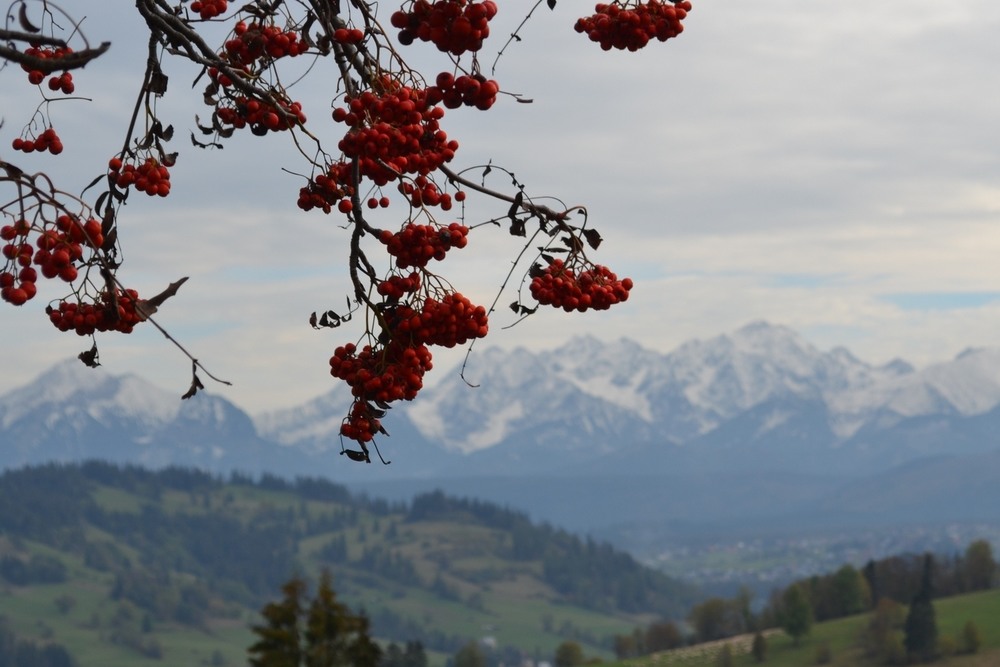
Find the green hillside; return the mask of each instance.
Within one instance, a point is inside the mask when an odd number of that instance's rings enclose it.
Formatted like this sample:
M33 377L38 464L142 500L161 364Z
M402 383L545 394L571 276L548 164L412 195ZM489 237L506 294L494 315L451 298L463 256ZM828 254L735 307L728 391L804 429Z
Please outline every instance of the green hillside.
M716 667L720 664L720 652L727 643L734 654L733 665L764 665L768 667L810 667L818 664L817 656L824 646L829 649L831 667L875 667L883 663L865 657L859 645L859 637L871 618L871 614L863 614L816 624L798 647L782 631L774 631L767 636L768 648L765 663L758 663L750 653L752 636L746 635L725 640L650 655L630 660L610 663L609 667ZM973 621L981 632L982 646L976 654L944 657L932 664L944 667L996 667L1000 663L1000 589L934 600L939 636L958 639L967 621Z
M260 606L277 597L282 583L297 573L313 581L322 568L330 569L339 598L370 616L376 637L399 642L418 638L439 663L470 639L492 636L501 650L548 658L561 640L574 639L591 655L609 657L612 637L659 617L682 617L695 599L693 591L604 544L587 541L547 525L535 526L523 514L497 506L430 493L403 504L353 496L339 485L315 479L288 481L269 477L257 480L236 476L224 481L200 472L171 469L157 472L90 463L70 466L45 466L4 473L0 480L0 614L18 639L61 644L84 666L191 665L243 665Z

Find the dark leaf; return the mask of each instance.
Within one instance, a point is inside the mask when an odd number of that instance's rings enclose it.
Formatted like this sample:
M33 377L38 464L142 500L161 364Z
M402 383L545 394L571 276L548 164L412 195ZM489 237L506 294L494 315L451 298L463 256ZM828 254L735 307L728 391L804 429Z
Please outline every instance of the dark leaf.
M591 248L596 250L600 245L603 240L597 230L593 229L587 229L582 232L588 244Z
M202 148L214 148L223 149L224 147L221 143L215 142L202 142L197 140L193 132L191 132L190 136L192 144L197 147ZM209 135L211 132L210 130L209 132L204 132Z
M572 253L577 253L583 251L583 245L579 238L572 234L568 234L560 238L560 241L568 247Z
M198 377L197 374L193 374L192 382L189 390L180 398L187 399L193 397L199 389L204 389L204 386Z
M203 93L203 99L206 106L215 106L217 102L215 95L219 92L219 87L217 83L213 82L206 87Z
M105 191L100 194L97 199L94 205L93 209L96 211L101 209L104 205L110 192Z
M33 33L37 33L41 31L41 29L34 25L29 19L27 15L27 2L22 2L19 8L18 16L18 20L21 27L25 32Z
M520 316L524 316L529 315L534 313L538 310L538 306L531 308L523 305L518 302L514 302L509 306L516 314Z
M550 10L554 10L555 9L557 0L547 0L547 4Z
M161 96L165 94L167 90L168 78L164 73L157 68L156 70L150 73L149 81L147 87L148 92Z
M85 188L84 188L82 192L86 192L86 191L100 182L106 178L105 173L93 179ZM96 208L100 206L99 202L95 207Z
M108 233L104 234L104 242L102 246L102 250L109 252L113 249L116 243L117 237L117 232L116 228L112 228Z
M316 19L316 15L310 10L307 14L306 19L299 30L299 33L304 42L311 47L315 47L315 42L310 33L312 27Z
M523 191L519 190L514 197L507 214L511 221L510 234L517 236L526 236L525 221L516 217L521 209L523 201Z
M98 350L95 343L90 350L79 353L78 357L87 367L94 368L100 366Z
M184 277L170 284L164 290L150 298L145 300L139 300L135 306L137 314L141 316L144 320L156 312L159 306L167 299L175 295L180 286L189 279Z
M341 451L341 454L346 454L350 459L355 461L362 462L371 463L370 459L367 453L362 451L345 449Z
M23 170L16 166L12 164L6 162L0 161L0 164L11 179L18 179L24 174Z
M382 408L380 405L378 408L373 406L371 403L367 403L368 412L372 416L379 419L383 418L387 414L388 406Z

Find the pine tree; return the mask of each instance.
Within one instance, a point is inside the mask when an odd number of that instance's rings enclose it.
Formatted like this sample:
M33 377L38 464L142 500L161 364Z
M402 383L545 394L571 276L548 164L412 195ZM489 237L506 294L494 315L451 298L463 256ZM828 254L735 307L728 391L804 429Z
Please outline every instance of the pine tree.
M767 650L767 641L762 632L759 629L754 636L751 648L751 653L756 661L760 664L766 660Z
M810 632L813 622L813 614L810 602L802 586L794 583L786 589L782 599L783 607L781 615L783 628L792 638L795 645L799 644L801 638Z
M252 667L299 667L302 659L302 650L300 632L300 624L303 611L302 599L305 593L306 583L300 578L296 577L285 583L282 588L284 596L280 601L266 604L261 613L265 622L251 629L259 638L249 649L250 656L249 663Z
M927 662L934 659L937 647L937 629L935 613L932 601L932 588L931 583L933 564L933 557L928 553L924 559L921 587L912 602L906 620L904 628L905 635L904 644L908 655L920 661Z
M323 571L315 596L311 601L306 601L306 583L300 578L295 577L283 586L284 599L265 606L261 612L265 622L252 628L258 639L249 649L251 667L377 667L380 657L380 649L370 637L368 618L354 614L335 598L330 572Z

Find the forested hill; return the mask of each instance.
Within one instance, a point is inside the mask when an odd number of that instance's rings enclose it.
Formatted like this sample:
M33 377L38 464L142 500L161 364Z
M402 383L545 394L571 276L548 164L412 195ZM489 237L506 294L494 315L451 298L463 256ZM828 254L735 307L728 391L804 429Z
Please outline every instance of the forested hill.
M344 487L319 479L252 478L235 475L225 479L189 469L151 470L93 462L76 465L48 465L5 472L0 478L0 581L27 595L33 585L55 585L80 579L105 587L103 602L92 613L114 616L113 606L125 604L154 623L207 628L215 618L253 614L265 601L276 598L282 583L298 572L312 577L324 566L331 570L338 596L370 615L376 636L402 641L418 638L430 648L449 652L477 634L483 625L499 627L500 641L519 642L516 637L503 638L503 630L530 624L535 642L574 636L585 644L604 647L614 631L630 627L641 618L682 617L695 600L693 590L639 564L627 554L548 525L535 525L523 513L483 502L452 498L436 491L405 504L354 495Z

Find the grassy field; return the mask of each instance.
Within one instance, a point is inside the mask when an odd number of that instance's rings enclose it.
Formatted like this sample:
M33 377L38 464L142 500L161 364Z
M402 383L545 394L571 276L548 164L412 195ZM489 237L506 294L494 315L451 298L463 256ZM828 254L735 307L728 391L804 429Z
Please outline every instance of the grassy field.
M361 508L340 528L323 529L302 538L294 545L295 569L313 580L322 567L331 569L338 597L353 609L364 610L374 618L385 609L413 625L412 640L438 632L464 641L492 637L499 646L514 646L548 660L563 639L579 640L588 656L610 659L608 638L655 620L648 614L603 613L561 603L558 594L543 581L540 560L506 560L499 556L510 548L510 534L468 521L404 521L400 514L376 515ZM136 572L151 576L170 562L149 563L137 544L85 521L72 528L74 537L62 548L28 537L0 534L0 558L13 555L26 562L35 556L58 560L65 567L65 582L15 585L0 577L0 612L18 638L38 642L52 641L65 647L83 667L245 665L247 648L255 640L249 626L258 621L261 602L232 581L215 580L209 590L203 618L187 624L176 621L171 607L140 605L113 593L117 573ZM154 494L96 483L90 493L99 509L132 518L152 509L171 517L213 514L236 517L247 525L260 516L303 522L306 513L315 520L349 513L352 508L344 503L305 500L292 493L231 485L190 492L166 489ZM367 566L366 551L376 550L413 564L415 577L383 577L379 566ZM177 599L184 586L198 583L187 571L170 569L156 586L164 604ZM81 542L95 548L104 545L115 563L86 561ZM172 534L156 541L160 552L185 556ZM332 559L322 554L333 538L344 539L345 555ZM450 655L429 652L433 667L443 666ZM449 594L429 587L439 577Z
M857 640L868 619L868 614L816 624L810 634L796 647L788 636L779 631L768 635L767 667L806 667L818 664L817 653L824 646L828 647L831 660L827 664L833 667L865 667L878 664L866 659L859 648ZM958 637L965 623L970 620L978 625L983 643L978 654L943 658L934 664L950 667L997 667L1000 663L1000 590L984 592L940 600L934 602L940 636ZM750 653L751 636L747 635L727 640L665 652L638 659L615 663L613 667L716 667L724 645L728 643L734 656L734 665L760 665Z

